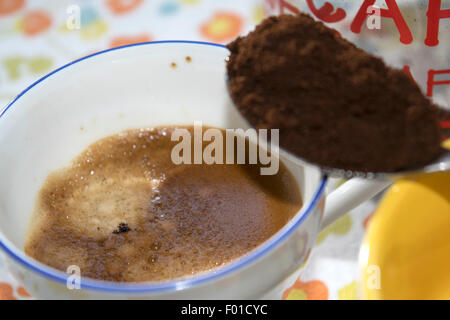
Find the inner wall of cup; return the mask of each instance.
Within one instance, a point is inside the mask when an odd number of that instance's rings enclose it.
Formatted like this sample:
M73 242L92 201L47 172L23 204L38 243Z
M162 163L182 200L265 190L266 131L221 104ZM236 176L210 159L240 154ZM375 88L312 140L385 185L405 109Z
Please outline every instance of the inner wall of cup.
M2 179L0 185L0 231L19 248L23 248L29 220L34 207L36 196L43 182L49 173L66 165L89 145L99 139L127 129L180 124L193 125L193 121L200 120L206 125L224 128L235 128L243 125L236 111L232 106L225 87L225 58L229 52L224 48L200 45L172 44L159 45L155 44L120 49L86 59L56 73L35 86L16 102L0 119L0 175ZM298 181L304 203L311 199L319 183L321 173L311 168L306 169L285 160L285 163ZM191 56L192 63L185 62L186 56ZM176 69L171 66L172 62L177 64Z

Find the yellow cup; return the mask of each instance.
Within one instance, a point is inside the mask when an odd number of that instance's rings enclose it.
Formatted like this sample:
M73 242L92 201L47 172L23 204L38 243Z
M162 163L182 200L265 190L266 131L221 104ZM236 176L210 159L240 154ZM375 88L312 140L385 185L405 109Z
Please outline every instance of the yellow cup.
M360 258L362 286L362 295L367 299L450 299L450 172L442 172L398 181L387 192L375 214L369 223L365 240L361 249Z

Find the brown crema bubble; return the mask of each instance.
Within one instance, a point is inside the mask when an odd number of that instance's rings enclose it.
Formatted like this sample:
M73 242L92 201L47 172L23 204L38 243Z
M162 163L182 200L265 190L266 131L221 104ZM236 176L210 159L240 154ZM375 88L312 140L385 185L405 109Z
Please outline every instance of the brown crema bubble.
M100 140L90 146L67 167L53 173L46 180L39 194L24 251L32 257L54 268L64 271L71 265L79 266L83 277L122 282L159 281L187 276L215 268L233 260L254 249L284 226L301 208L301 199L297 184L288 170L281 163L278 174L271 176L260 176L260 165L217 164L175 165L171 160L171 151L178 142L171 141L171 134L175 127L132 130ZM193 135L194 127L184 127Z

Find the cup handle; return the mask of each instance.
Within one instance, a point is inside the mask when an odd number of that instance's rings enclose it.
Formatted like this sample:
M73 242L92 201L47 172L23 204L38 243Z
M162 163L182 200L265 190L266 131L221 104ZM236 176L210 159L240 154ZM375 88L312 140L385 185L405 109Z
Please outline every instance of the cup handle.
M327 196L325 203L324 217L321 224L321 228L322 230L360 204L370 199L389 186L393 182L388 180L371 180L359 178L353 178L339 187Z

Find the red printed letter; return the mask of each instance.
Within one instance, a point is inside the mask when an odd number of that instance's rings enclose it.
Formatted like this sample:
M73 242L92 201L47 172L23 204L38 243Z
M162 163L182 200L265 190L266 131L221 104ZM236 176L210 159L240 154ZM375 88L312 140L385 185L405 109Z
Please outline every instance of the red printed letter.
M289 10L292 13L299 14L300 12L298 8L297 8L293 5L292 4L285 0L279 0L279 10L280 14L281 14L285 13L285 9Z
M416 83L416 82L411 73L411 71L410 66L406 65L405 65L402 70L406 73L413 82Z
M265 1L269 8L272 10L274 9L276 4L275 0L267 0Z
M385 0L387 5L388 9L380 9L381 17L392 18L400 34L400 41L405 44L410 44L413 40L412 34L397 5L395 0ZM356 33L360 33L363 22L366 20L368 14L367 9L375 3L375 0L364 0L363 4L356 15L351 25L352 32Z
M332 23L337 22L343 20L346 16L346 11L341 8L337 8L335 12L335 10L334 6L328 2L324 2L326 3L319 9L316 8L313 2L313 0L306 0L308 6L314 15L319 19L323 21L328 23Z
M427 13L427 20L428 18L427 27L427 33L425 41L424 41L427 46L436 46L439 42L438 38L439 28L439 20L445 18L450 18L450 9L445 10L441 10L441 0L429 0L429 7Z
M433 77L437 74L450 74L450 69L444 70L435 70L431 69L428 71L427 90L427 96L432 97L433 95L433 87L436 85L445 85L450 84L450 80L435 81Z

